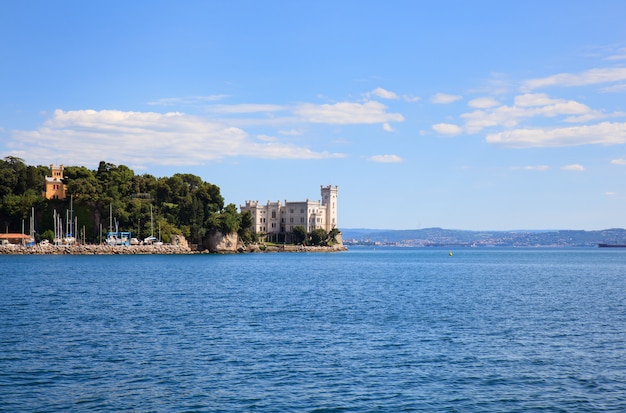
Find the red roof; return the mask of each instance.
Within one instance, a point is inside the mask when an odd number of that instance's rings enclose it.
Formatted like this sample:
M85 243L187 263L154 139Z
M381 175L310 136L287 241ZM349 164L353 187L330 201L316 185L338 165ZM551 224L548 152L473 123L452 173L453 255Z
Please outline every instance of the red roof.
M3 233L5 234L0 233L0 239L30 239L30 236L26 234L16 233Z

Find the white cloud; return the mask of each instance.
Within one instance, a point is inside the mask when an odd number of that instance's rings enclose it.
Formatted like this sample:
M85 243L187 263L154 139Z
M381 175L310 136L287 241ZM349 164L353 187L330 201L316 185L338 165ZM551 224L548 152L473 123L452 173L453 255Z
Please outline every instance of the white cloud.
M527 93L525 94L516 96L514 99L516 106L523 107L530 107L551 105L560 102L558 99L554 99L550 98L547 94L541 93Z
M514 167L511 169L518 170L537 171L545 171L549 169L549 166L545 165L530 165L526 166L518 167Z
M200 117L180 113L128 112L113 110L87 110L67 111L57 110L39 129L32 131L13 131L10 145L18 154L31 162L44 164L56 162L61 149L66 163L83 165L96 164L103 158L116 163L135 164L190 165L239 156L270 159L313 159L335 157L343 157L343 155L324 152L314 152L306 148L280 142L276 139L262 135L253 140L244 130Z
M407 102L416 102L421 98L407 95L403 95L401 96L395 93L379 87L370 92L363 94L368 99L373 96L383 99L397 100L401 99Z
M610 163L616 165L626 165L626 159L614 159L613 161L612 159Z
M388 123L384 123L383 125L383 129L388 132L393 132L396 130Z
M262 134L261 135L257 135L257 139L264 142L277 142L278 140L276 137L268 135Z
M581 86L621 81L626 80L626 68L598 68L589 70L578 74L564 73L542 78L531 79L524 82L522 88L524 90L531 90L544 87L555 86Z
M607 196L611 196L612 197L617 195L617 193L612 191L609 191L605 192L606 197Z
M439 123L432 126L432 129L436 132L440 134L451 135L457 135L461 133L463 129L456 125L447 123Z
M592 144L613 145L626 143L626 123L617 123L603 122L603 123L592 125L545 129L537 128L518 129L490 134L487 135L486 142L494 144L499 144L511 147L543 147L574 146Z
M402 95L402 98L407 102L416 102L420 100L421 98L419 97L407 95Z
M367 158L371 161L379 163L398 163L403 161L404 160L400 157L396 155L376 155L369 158Z
M626 84L618 84L603 88L600 91L604 93L621 93L625 91L626 91Z
M578 171L580 172L585 171L585 167L579 164L569 164L571 165L566 165L561 167L561 170L568 171Z
M480 97L482 98L477 98L472 100L468 102L468 106L478 109L485 109L497 106L500 104L497 100L491 97Z
M293 129L289 129L291 130L281 130L278 132L282 135L289 136L299 136L303 134L303 132L299 130Z
M341 103L316 105L312 104L301 104L293 111L305 121L315 123L340 124L369 124L393 122L400 122L404 121L404 117L398 113L388 113L385 105L375 101L371 101L363 103L339 102Z
M462 96L458 95L446 94L442 93L438 93L434 95L433 95L430 100L432 103L439 104L447 104L452 103L461 99L462 99Z
M515 97L513 106L504 105L486 110L479 110L462 114L461 118L465 119L464 129L469 133L476 133L486 128L498 126L508 128L516 127L522 119L527 119L540 116L550 118L562 115L569 116L563 120L567 122L581 122L600 119L607 116L594 110L585 105L572 100L554 99L545 94L523 94Z
M373 95L383 99L399 99L399 96L395 93L384 89L379 87L379 88L374 89L371 93L371 95Z
M620 49L616 51L616 53L606 57L605 60L626 60L626 49Z
M559 115L590 115L592 112L588 106L572 100L554 99L545 94L526 94L515 97L515 107L529 108L518 112L521 116L531 117L530 116L539 116L553 117Z

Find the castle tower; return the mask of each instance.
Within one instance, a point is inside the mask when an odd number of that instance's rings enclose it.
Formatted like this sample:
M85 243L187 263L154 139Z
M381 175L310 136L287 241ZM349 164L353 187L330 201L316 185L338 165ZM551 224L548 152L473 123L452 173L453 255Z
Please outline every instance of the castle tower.
M327 185L329 186L321 186L321 205L326 206L326 221L325 219L326 226L325 230L328 232L337 227L337 204L338 186Z
M52 175L52 177L45 176L46 182L45 191L44 195L46 199L58 199L62 200L66 198L67 186L63 182L63 175L64 165L60 165L59 167L56 167L52 164L50 168Z

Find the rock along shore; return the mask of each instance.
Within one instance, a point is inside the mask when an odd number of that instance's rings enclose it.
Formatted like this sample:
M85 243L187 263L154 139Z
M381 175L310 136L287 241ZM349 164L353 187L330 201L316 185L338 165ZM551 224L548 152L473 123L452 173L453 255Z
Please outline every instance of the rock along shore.
M187 246L166 244L162 245L145 245L123 246L95 245L61 245L57 246L49 244L45 245L38 244L34 246L8 245L0 246L0 255L138 255L161 254L165 255L182 254L192 254L207 253L207 250L203 251L193 250ZM223 251L217 250L212 253L253 253L276 252L338 252L348 250L344 245L336 245L332 247L303 246L297 245L273 246L269 246L254 244L238 250L228 251Z
M196 253L186 246L170 245L156 245L119 246L99 245L61 245L57 246L48 244L50 245L20 246L22 245L8 245L0 246L0 254L35 255L39 254L58 255L118 255L173 254L189 254Z
M263 245L255 244L247 247L243 252L249 252L253 253L260 252L336 252L347 251L347 247L341 244L337 244L333 246L328 247L324 246L313 246L291 245Z

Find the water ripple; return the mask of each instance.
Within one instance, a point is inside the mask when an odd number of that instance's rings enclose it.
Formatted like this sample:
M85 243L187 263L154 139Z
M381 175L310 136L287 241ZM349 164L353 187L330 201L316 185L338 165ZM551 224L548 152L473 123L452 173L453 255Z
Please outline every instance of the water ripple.
M338 255L280 254L230 256L0 257L2 289L0 296L0 411L101 412L117 411L230 412L353 412L448 411L569 412L626 411L626 361L622 347L626 339L625 255L595 250L458 251L451 260L442 250L355 250Z

